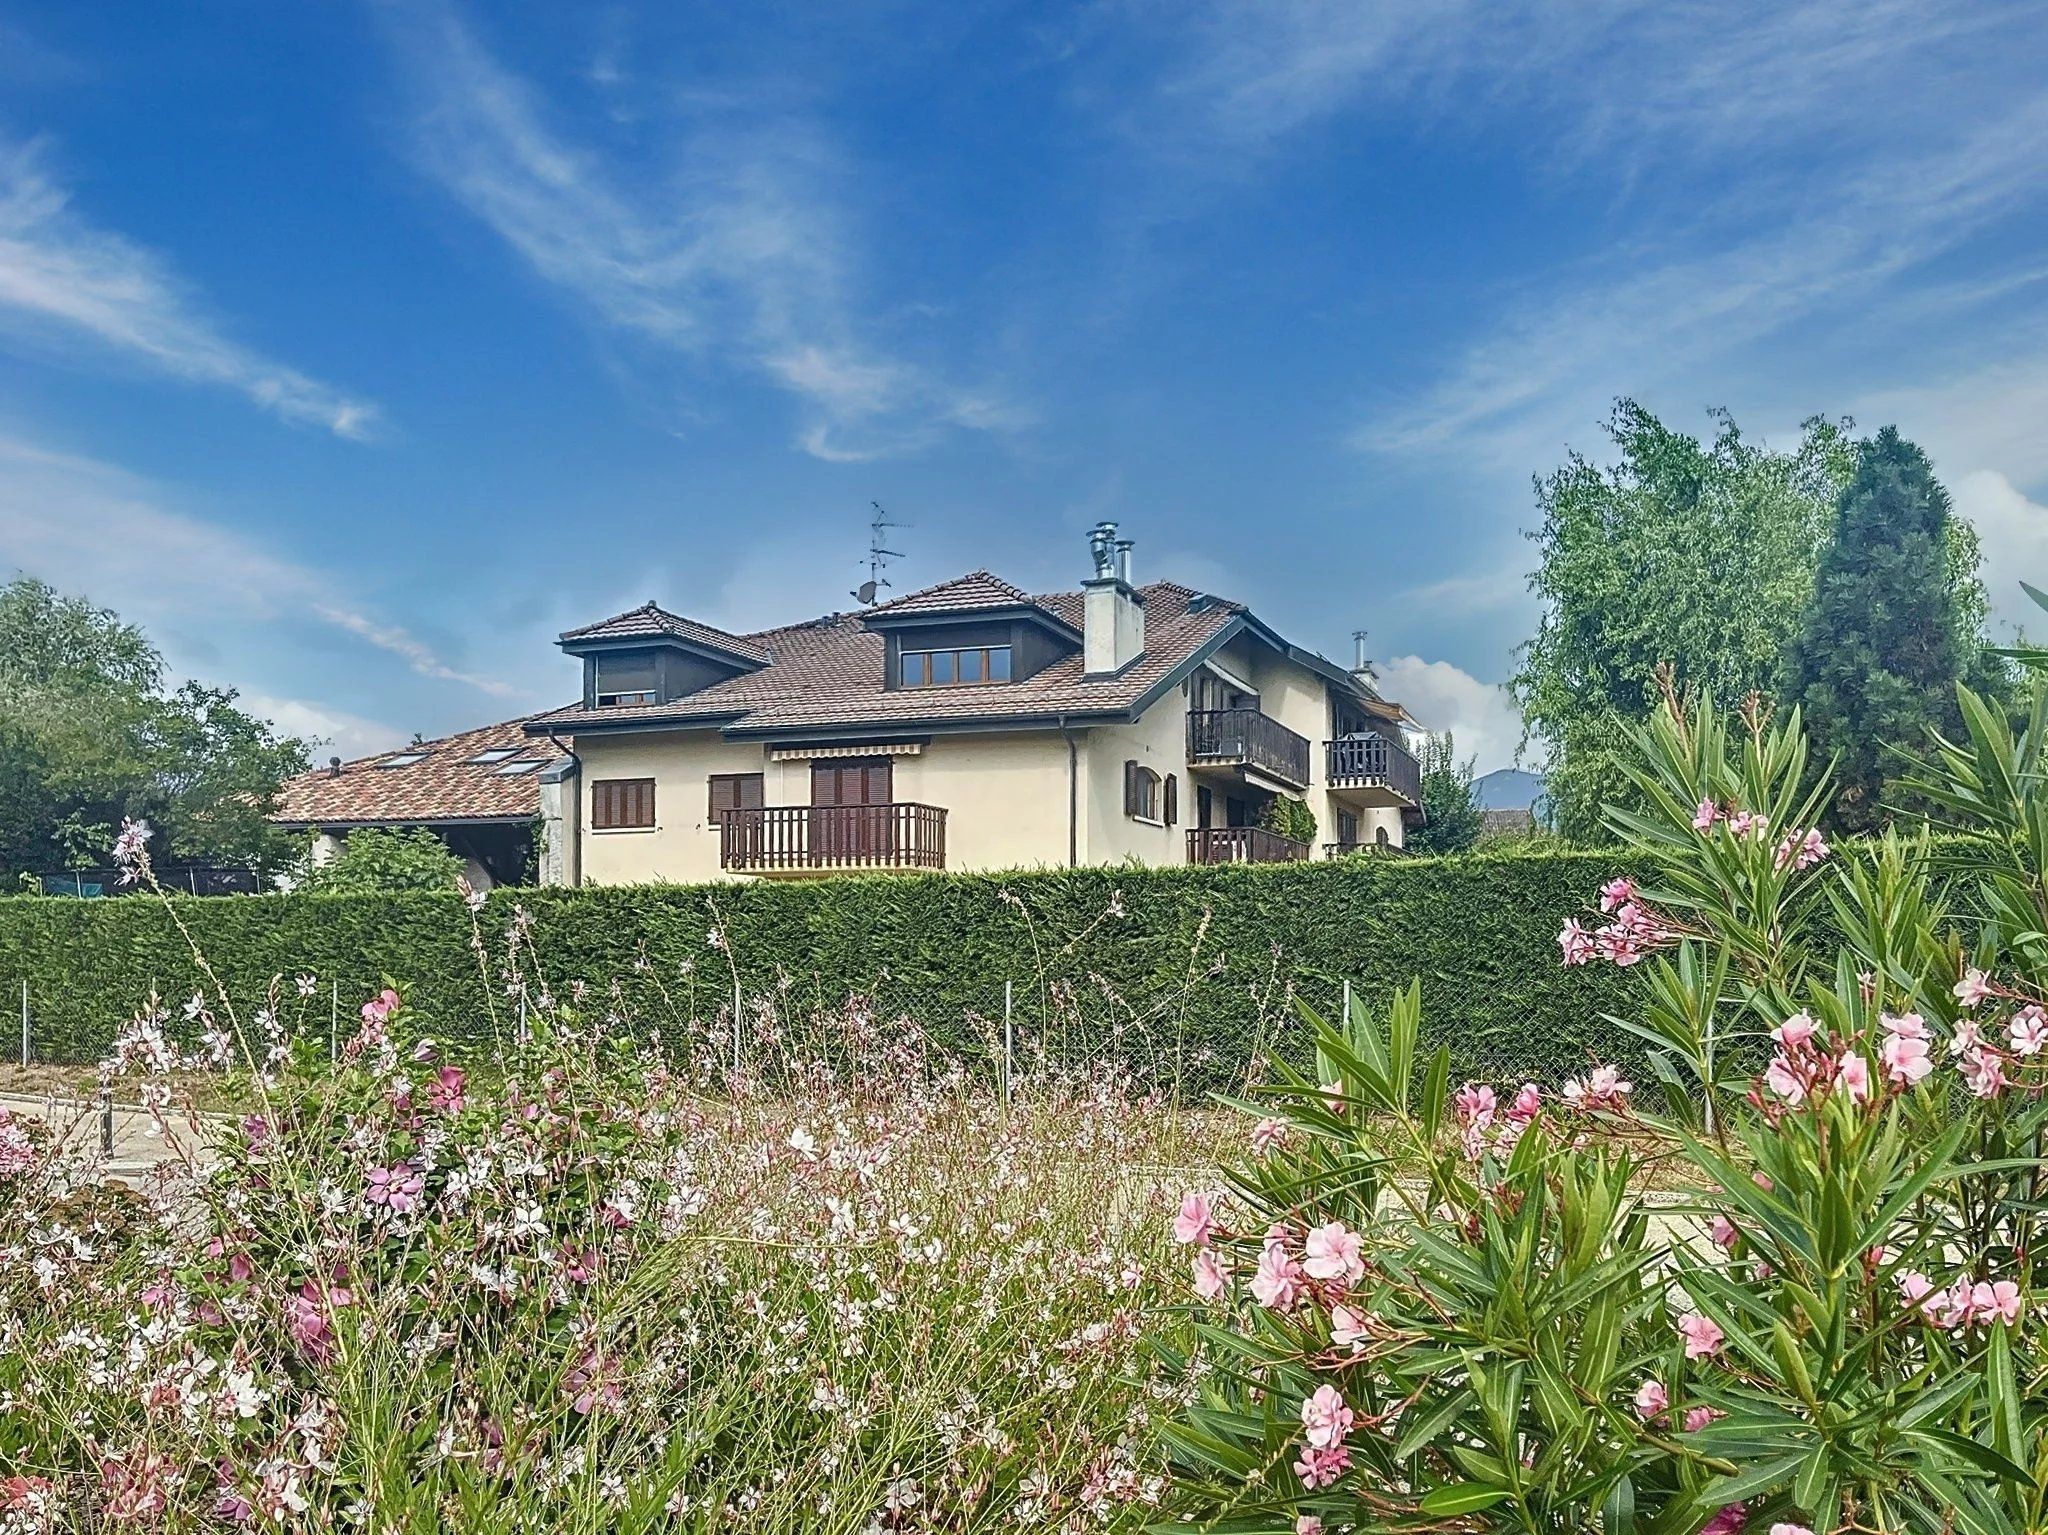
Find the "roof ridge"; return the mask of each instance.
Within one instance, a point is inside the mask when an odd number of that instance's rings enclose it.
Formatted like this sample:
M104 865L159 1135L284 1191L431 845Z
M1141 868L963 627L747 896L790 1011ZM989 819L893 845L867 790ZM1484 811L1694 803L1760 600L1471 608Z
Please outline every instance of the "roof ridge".
M994 573L984 566L919 589L866 609L866 613L882 612L938 594L948 589L979 582L998 589L1004 594L1019 602L1029 603L1035 600L1021 588Z

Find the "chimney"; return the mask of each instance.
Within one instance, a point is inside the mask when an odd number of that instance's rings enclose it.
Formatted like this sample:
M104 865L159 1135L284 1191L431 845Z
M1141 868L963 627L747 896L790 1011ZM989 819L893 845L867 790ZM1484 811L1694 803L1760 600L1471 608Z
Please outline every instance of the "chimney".
M1370 696L1379 697L1377 673L1370 662L1367 649L1367 630L1359 629L1352 632L1354 644L1354 660L1351 670L1352 677Z
M1143 654L1145 646L1143 607L1130 581L1132 540L1118 540L1116 523L1100 522L1089 535L1094 574L1084 584L1084 675L1091 677L1114 675L1124 670Z
M330 758L329 769L330 776L335 777L341 776L342 770L342 759L337 755Z

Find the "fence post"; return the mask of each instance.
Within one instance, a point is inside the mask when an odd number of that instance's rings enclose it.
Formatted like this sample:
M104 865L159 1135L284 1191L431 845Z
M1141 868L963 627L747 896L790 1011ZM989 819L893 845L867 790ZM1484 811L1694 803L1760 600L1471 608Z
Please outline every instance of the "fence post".
M24 977L21 988L21 1035L20 1042L21 1066L26 1069L31 1063L31 1038L29 981Z
M1014 1053L1013 981L1006 979L1004 986L1004 1018L1002 1097L1006 1108L1011 1102L1013 1097Z
M113 1149L113 1106L110 1086L102 1085L98 1093L99 1107L100 1150L103 1156L111 1156Z
M1352 981L1347 977L1342 984L1342 1001L1339 1028L1348 1032L1352 1007Z
M330 1065L338 1059L338 978L330 978Z

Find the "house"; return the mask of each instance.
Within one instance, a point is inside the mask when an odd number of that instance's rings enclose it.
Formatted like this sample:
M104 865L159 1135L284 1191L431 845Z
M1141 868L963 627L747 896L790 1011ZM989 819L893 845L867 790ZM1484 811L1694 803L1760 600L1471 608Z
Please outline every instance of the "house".
M1090 534L1091 573L1076 591L1033 596L983 570L868 608L742 636L647 605L560 635L560 647L583 666L582 695L574 704L472 735L523 738L539 767L523 785L492 784L505 804L516 786L541 825L540 875L549 882L606 884L917 870L986 870L1131 861L1150 864L1286 861L1397 847L1420 812L1420 767L1402 743L1403 709L1379 696L1364 665L1348 671L1287 640L1242 605L1170 582L1133 584L1130 545L1105 523ZM360 824L393 824L407 776L470 748L468 736L340 769L365 788L340 800ZM421 823L450 834L462 796L423 793ZM1293 828L1312 817L1313 838L1284 835L1278 801L1294 801ZM317 821L313 793L286 796L294 823ZM465 762L437 767L451 792Z

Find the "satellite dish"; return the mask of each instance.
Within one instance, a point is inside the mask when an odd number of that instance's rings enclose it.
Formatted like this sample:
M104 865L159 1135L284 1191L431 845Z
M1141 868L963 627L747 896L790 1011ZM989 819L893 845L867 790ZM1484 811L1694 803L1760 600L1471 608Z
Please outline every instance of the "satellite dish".
M857 600L864 605L871 604L875 601L878 589L876 581L870 580L862 583L854 594Z

